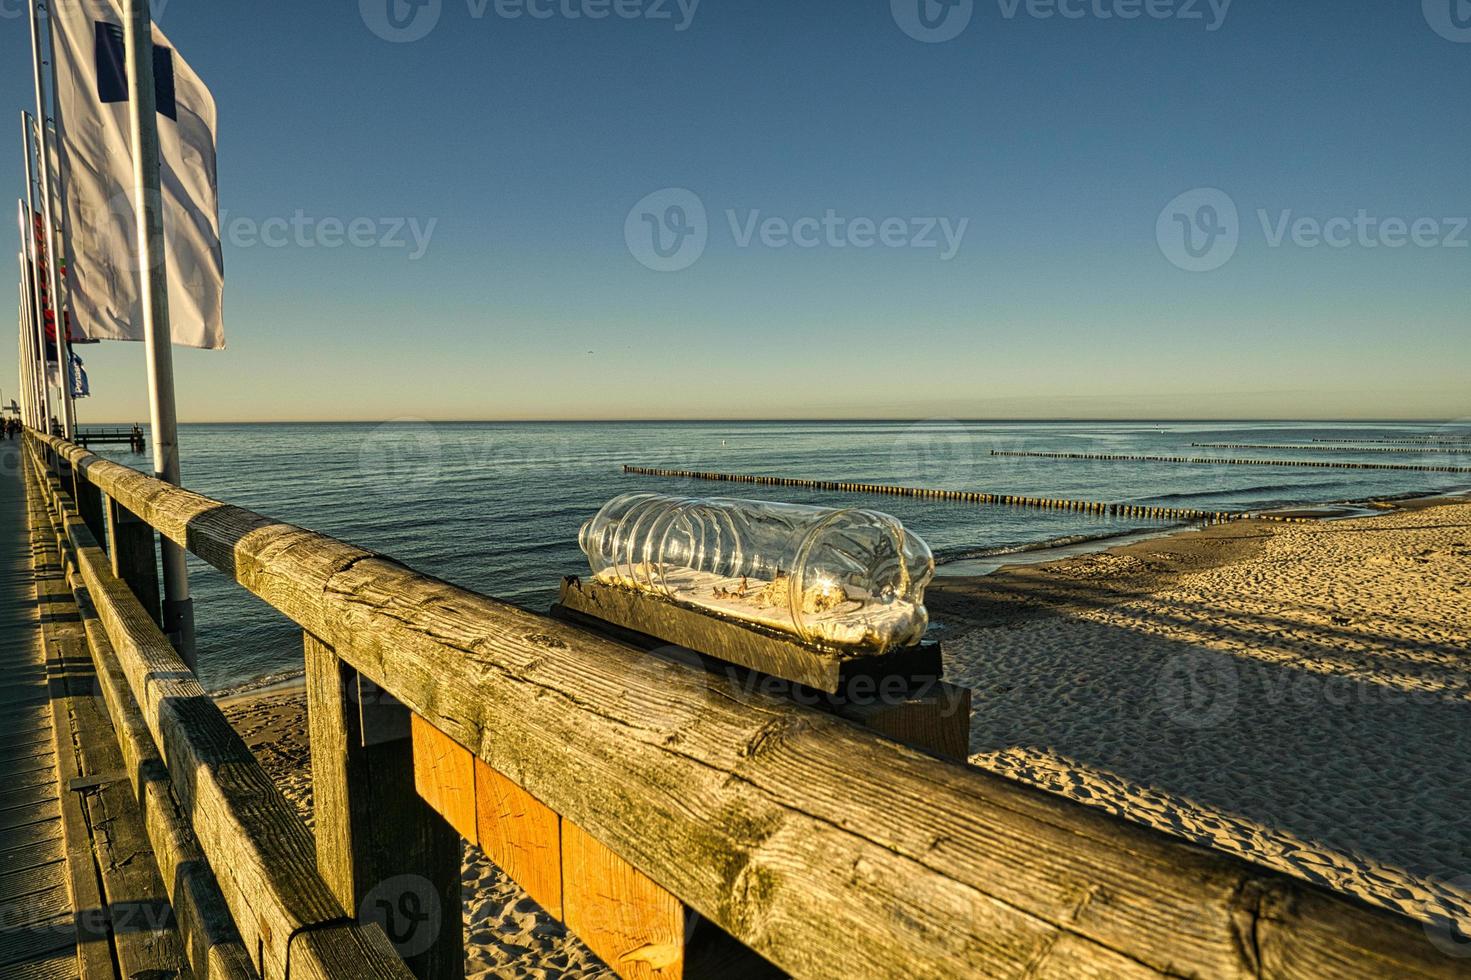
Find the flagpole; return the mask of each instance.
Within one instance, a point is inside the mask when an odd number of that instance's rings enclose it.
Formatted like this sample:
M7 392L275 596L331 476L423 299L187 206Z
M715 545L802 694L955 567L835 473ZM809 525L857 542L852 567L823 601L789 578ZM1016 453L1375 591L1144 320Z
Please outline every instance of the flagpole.
M29 0L34 81L37 109L37 142L39 149L37 164L40 171L51 300L55 316L64 432L67 440L75 437L75 411L72 394L71 355L61 282L58 240L55 229L50 159L50 139L46 125L47 115L42 68L42 54L38 0Z
M35 341L34 320L34 305L31 292L29 263L23 250L18 256L21 272L20 291L21 297L20 318L21 360L22 382L25 394L27 424L39 428L38 390L34 356Z
M66 205L67 181L65 148L62 144L63 119L58 59L56 55L56 20L49 5L66 0L47 0L47 48L50 53L50 76L52 99L52 130L56 144L56 166L55 183L57 207L57 219L54 233L57 237L56 263L65 293L65 305L75 325L77 321L71 295L72 280L65 275L71 268L71 232ZM81 385L78 365L68 358L68 376L71 382L68 400L74 427L76 423L75 392ZM68 348L72 346L68 324Z
M149 380L154 469L156 478L174 485L181 484L168 295L151 14L149 0L126 0L124 22L134 180L142 306ZM178 545L161 535L164 594L164 624L186 664L195 668L194 621L184 552Z
M25 298L22 290L22 296L18 309L19 316L18 335L18 354L20 395L22 411L21 421L28 426L32 423L31 399L32 395L30 388L31 381L29 360L26 351L26 335L29 324L29 319L25 312ZM21 279L22 286L25 279Z
M41 392L38 382L40 378L36 371L34 353L36 345L35 316L35 306L33 288L31 281L31 264L23 246L23 250L18 256L21 267L21 296L23 307L22 333L29 335L26 347L27 358L26 363L27 377L34 409L33 413L44 412L43 403L37 400ZM38 429L43 427L38 424Z
M22 269L21 290L22 294L18 308L18 380L22 412L21 419L23 423L29 426L32 421L31 401L32 397L30 367L26 349L26 338L29 325L29 318L25 311L26 301L24 286L24 269Z
M37 407L43 412L43 422L38 428L49 435L51 431L50 422L52 415L48 372L46 359L45 313L40 276L40 263L36 261L35 206L36 179L32 162L35 156L36 135L32 117L23 110L21 114L25 160L26 198L24 205L26 209L26 233L22 246L29 263L31 286L30 297L39 354L39 369L38 378L41 397Z

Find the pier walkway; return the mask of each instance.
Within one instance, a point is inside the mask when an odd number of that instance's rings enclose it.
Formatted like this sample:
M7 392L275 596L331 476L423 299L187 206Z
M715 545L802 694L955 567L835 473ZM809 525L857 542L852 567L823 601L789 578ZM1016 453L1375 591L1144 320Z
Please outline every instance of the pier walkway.
M5 750L0 755L0 975L7 977L53 978L78 976L74 919L68 887L50 704L39 627L19 444L6 440L0 447L0 738Z

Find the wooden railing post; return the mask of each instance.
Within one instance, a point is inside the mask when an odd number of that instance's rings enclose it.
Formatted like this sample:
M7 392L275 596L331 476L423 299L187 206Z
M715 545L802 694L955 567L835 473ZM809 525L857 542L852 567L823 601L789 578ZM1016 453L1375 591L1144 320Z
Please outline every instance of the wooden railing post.
M378 922L419 980L463 980L465 963L461 889L462 844L460 836L416 794L414 781L410 712L338 658L334 650L306 632L305 653L319 872L347 911L363 922Z
M71 461L57 454L56 463L56 471L63 491L75 499L74 475Z
M112 498L108 497L109 518L106 531L106 551L110 559L113 573L126 584L152 620L162 626L158 566L156 554L154 529Z
M75 500L78 512L97 542L105 542L106 536L104 502L103 495L99 488L90 482L84 473L79 470L74 472Z

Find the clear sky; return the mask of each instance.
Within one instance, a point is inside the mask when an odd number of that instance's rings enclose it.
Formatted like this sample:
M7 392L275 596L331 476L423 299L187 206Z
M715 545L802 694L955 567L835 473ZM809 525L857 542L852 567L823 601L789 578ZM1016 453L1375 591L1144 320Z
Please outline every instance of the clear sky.
M156 19L213 90L219 103L221 209L226 212L227 352L175 352L184 421L272 419L902 417L1457 417L1471 415L1471 192L1471 25L1441 0L959 0L683 0L255 0L155 0ZM84 350L97 396L80 410L83 422L146 420L142 346L109 344ZM32 101L22 0L0 0L0 85L16 111ZM19 149L0 158L0 179L20 193ZM0 345L0 391L14 392L13 345ZM356 219L358 244L338 244Z

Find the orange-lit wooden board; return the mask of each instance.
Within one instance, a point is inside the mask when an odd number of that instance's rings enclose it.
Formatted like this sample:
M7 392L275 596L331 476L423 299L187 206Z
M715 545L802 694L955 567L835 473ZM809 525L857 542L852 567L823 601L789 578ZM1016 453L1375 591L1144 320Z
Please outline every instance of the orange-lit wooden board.
M478 843L478 829L476 815L475 768L473 754L415 714L412 720L413 753L415 786L418 794L464 838L472 843Z
M566 926L625 980L674 980L683 976L684 968L687 914L679 900L568 820L562 820L563 902Z
M479 844L488 858L517 883L548 913L559 920L563 919L561 829L561 817L478 758L475 762L475 781Z

